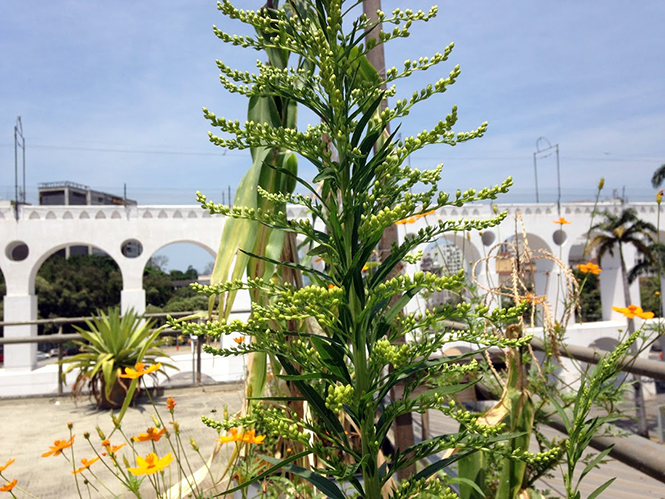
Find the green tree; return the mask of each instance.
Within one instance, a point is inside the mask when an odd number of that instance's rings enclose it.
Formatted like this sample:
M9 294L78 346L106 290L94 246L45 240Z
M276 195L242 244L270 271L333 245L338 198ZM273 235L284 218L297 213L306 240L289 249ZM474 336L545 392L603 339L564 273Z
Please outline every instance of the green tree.
M603 219L591 227L590 231L591 235L590 248L597 251L598 260L602 261L603 256L607 254L614 256L616 250L618 250L621 269L621 275L624 293L624 301L627 308L631 303L628 273L624 256L624 246L631 245L647 258L651 258L651 252L649 242L653 240L653 236L656 231L655 226L638 218L636 211L632 208L626 208L618 216L608 211L601 212ZM638 433L648 439L648 431L644 401L641 384L637 375L634 386L638 425ZM628 327L629 334L634 333L634 325L633 320L628 320Z
M38 297L38 310L40 318L93 316L98 309L104 310L120 304L120 292L122 288L122 279L121 272L112 257L91 255L73 255L67 258L58 255L54 255L44 262L37 275L35 286Z
M602 320L602 310L600 286L600 281L599 276L591 273L585 274L575 268L572 272L579 283L585 280L584 286L581 290L579 298L580 304L581 318L583 322L593 322Z
M652 186L655 188L659 188L665 179L665 164L663 164L655 170L651 180Z

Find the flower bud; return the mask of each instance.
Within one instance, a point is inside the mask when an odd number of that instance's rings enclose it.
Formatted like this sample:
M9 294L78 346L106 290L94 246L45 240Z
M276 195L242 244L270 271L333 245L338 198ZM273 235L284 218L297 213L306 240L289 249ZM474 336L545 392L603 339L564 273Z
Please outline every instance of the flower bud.
M598 190L602 190L604 186L605 181L604 177L601 177L601 178L598 185Z

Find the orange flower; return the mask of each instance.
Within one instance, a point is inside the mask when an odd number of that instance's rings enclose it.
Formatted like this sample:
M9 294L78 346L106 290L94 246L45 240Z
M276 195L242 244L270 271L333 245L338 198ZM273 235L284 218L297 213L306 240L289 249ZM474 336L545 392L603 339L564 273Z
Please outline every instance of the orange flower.
M585 264L578 264L577 266L579 270L583 273L591 273L595 275L599 275L602 270L599 266L591 262L589 262Z
M173 412L176 405L177 405L175 401L172 397L168 397L166 401L167 409L171 412Z
M225 443L234 441L238 441L241 437L239 438L237 434L238 434L238 430L236 428L233 428L229 429L226 436L220 436L219 438L219 442L221 443Z
M637 317L644 319L650 319L654 317L654 312L645 312L641 307L633 305L629 305L627 308L612 307L613 310L622 314L626 317L630 319Z
M158 472L168 467L174 458L172 454L168 453L161 459L154 453L150 453L144 458L137 456L136 458L137 468L127 468L130 473L136 476L145 475L150 475Z
M114 454L119 450L126 445L125 443L115 446L111 446L110 441L107 439L102 442L102 446L104 446L109 454ZM101 454L106 457L107 453L105 452Z
M143 362L139 362L135 364L135 368L133 369L129 367L125 367L125 374L120 374L119 377L133 379L137 379L146 374L149 374L158 370L161 368L161 363L157 363L150 366L146 368L145 364Z
M148 428L146 433L142 433L135 437L131 439L137 442L141 442L151 440L155 442L159 441L166 430L164 427L159 430L153 427Z
M571 224L571 222L562 217L559 218L561 219L555 220L554 219L553 223L561 225L567 224Z
M534 293L527 293L526 297L525 295L525 300L534 304L535 305L537 305L545 302L545 297L533 294Z
M259 445L265 440L266 436L264 435L256 435L254 430L249 430L243 433L244 434L239 434L237 428L230 428L226 436L219 436L219 443L236 442L241 441L246 443Z
M8 492L12 490L15 486L17 483L17 479L15 479L11 482L9 482L4 485L5 486L0 487L0 492Z
M237 336L239 337L234 337L233 340L234 341L239 345L243 343L245 339L245 336Z
M4 471L14 462L15 462L15 458L12 458L11 460L10 458L4 466L0 466L0 473Z
M43 454L42 453L42 457L47 457L52 455L57 456L61 454L63 450L72 446L74 440L75 434L68 440L55 440L53 446L49 446L51 450Z
M243 434L242 439L242 441L247 443L254 444L258 445L261 444L266 437L265 435L260 435L256 436L255 434L255 430L248 430L247 432Z
M97 457L96 457L90 460L89 460L85 458L81 459L81 464L84 465L80 468L74 471L72 471L72 474L78 474L87 469L93 464L101 458Z

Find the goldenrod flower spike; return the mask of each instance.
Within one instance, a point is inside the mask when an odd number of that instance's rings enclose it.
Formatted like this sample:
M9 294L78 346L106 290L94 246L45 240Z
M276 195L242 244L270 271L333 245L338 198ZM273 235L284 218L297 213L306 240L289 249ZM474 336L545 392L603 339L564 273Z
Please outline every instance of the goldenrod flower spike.
M144 458L138 455L136 458L137 468L127 468L130 473L135 476L154 474L168 467L174 459L173 455L170 452L160 459L155 453L150 453Z
M52 455L55 457L61 454L64 449L71 447L74 441L75 434L68 440L55 440L53 445L49 447L51 450L43 454L42 453L42 457L48 457Z
M12 490L16 485L17 483L17 479L14 479L14 480L5 484L4 486L0 487L0 492L8 492Z
M146 368L145 364L141 362L135 363L135 368L133 369L129 367L125 367L125 374L120 374L119 377L133 379L137 379L146 374L149 374L158 370L161 368L161 363L157 363L150 366Z

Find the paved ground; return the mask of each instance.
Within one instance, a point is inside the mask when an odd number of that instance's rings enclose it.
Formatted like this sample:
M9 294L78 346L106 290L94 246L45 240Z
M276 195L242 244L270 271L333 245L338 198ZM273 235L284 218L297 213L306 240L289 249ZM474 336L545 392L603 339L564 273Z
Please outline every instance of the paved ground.
M95 428L99 426L108 435L114 426L108 412L96 410L85 398L76 403L69 397L56 398L35 398L0 400L0 467L11 457L17 460L2 474L9 479L18 478L17 487L21 487L40 498L78 498L71 465L62 456L42 458L41 454L48 451L54 440L68 438L67 422L74 422L75 445L74 449L78 467L80 458L91 458L95 455L83 436L84 432L91 432L90 442L101 450L100 441ZM166 397L173 397L177 403L175 415L182 429L182 441L192 459L191 466L197 470L203 462L191 450L188 438L193 437L200 446L203 456L209 457L213 449L216 432L204 426L200 419L202 415L221 418L226 404L231 413L239 410L242 403L242 392L238 384L230 385L216 385L197 388L168 389L154 400L162 416L169 422L170 415L165 407ZM154 412L149 400L144 399L136 408L130 408L123 421L122 427L127 436L134 436L155 425L151 416ZM91 468L116 495L123 490L103 468L102 463L95 463ZM169 451L165 438L155 444L159 457ZM136 444L138 451L144 455L151 451L150 442L141 442ZM125 441L117 434L111 440L115 446ZM125 455L131 459L131 453L125 447ZM102 491L106 497L112 496L108 491ZM83 496L88 497L87 491L83 490ZM18 493L17 497L28 497Z
M56 439L68 438L67 422L74 421L75 444L74 448L77 461L94 455L82 433L91 432L91 440L98 449L100 441L95 429L99 425L107 435L113 427L108 412L98 411L85 399L76 404L70 397L56 398L0 399L0 467L11 457L17 460L3 473L8 479L18 478L18 485L40 498L78 498L75 483L71 474L72 466L61 456L44 458L40 457ZM242 403L242 392L239 385L210 385L200 388L168 388L154 400L164 418L169 416L165 408L166 397L172 397L177 401L176 417L183 431L182 440L189 452L189 437L195 438L204 456L209 456L213 449L216 433L202 424L199 418L203 415L221 419L225 404L231 413L238 410ZM609 460L600 470L593 471L589 476L583 497L610 476L618 476L616 483L603 494L603 498L631 499L646 498L665 498L665 485L613 460ZM146 399L136 408L130 408L123 422L123 428L128 436L136 435L154 424L151 416L155 411ZM127 494L122 495L122 487L114 483L99 462L91 467L114 493L102 491L106 497L131 497ZM456 431L456 425L450 419L432 416L431 425L432 434ZM665 394L648 404L651 430L655 430L657 406L665 403ZM543 484L556 496L560 496L560 474ZM158 456L168 452L166 440L156 443ZM135 444L143 456L150 451L150 442ZM122 438L117 434L111 439L113 444L122 443ZM197 457L191 464L197 470L202 463ZM132 457L125 447L125 456ZM18 493L18 497L28 497ZM88 496L84 489L83 496ZM92 497L97 497L93 490Z

